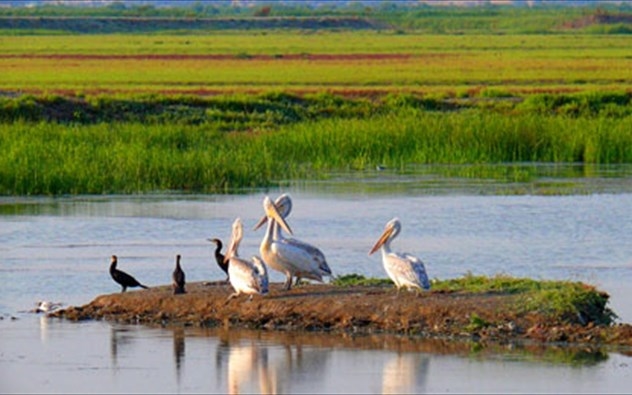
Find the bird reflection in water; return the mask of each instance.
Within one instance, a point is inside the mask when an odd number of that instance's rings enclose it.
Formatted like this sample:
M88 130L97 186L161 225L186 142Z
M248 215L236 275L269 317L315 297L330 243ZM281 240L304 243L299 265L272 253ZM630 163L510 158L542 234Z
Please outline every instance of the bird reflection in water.
M110 333L110 355L111 359L112 367L114 371L118 370L119 348L130 344L132 337L128 328L116 326L112 326Z
M46 344L48 340L48 329L49 321L48 317L44 316L40 316L40 337L42 344Z
M423 388L428 375L429 363L428 357L422 354L414 353L396 353L384 364L382 384L382 394L402 394L419 392L419 388Z
M246 393L276 394L293 392L292 388L286 388L286 386L301 382L307 377L313 377L317 375L324 375L327 360L330 354L327 350L313 349L305 350L298 344L287 344L281 348L275 346L271 349L267 346L261 345L257 339L228 339L229 336L220 337L220 343L217 349L216 370L219 374L225 364L227 372L227 392L231 394Z
M275 393L276 385L269 376L267 349L256 345L253 340L245 343L231 344L228 350L227 372L228 394L251 393L255 392L264 393Z
M173 329L173 349L174 361L176 372L176 377L179 388L181 382L182 368L185 356L185 335L184 328L178 327Z

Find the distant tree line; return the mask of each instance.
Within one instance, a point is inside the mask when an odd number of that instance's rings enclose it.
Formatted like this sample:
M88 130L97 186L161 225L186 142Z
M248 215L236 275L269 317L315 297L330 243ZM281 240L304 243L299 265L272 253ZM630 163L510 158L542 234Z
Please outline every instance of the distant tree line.
M610 3L588 3L584 6L569 7L560 2L528 8L525 1L514 5L500 5L487 2L479 6L436 6L415 2L385 2L373 3L351 2L301 2L287 3L273 2L244 3L236 5L228 1L217 2L183 1L180 6L139 3L128 3L120 1L101 6L66 3L44 3L30 7L20 6L0 7L0 17L104 17L149 18L213 18L330 17L361 17L383 22L402 31L414 30L429 33L446 34L484 33L549 33L575 26L574 22L595 15L632 15L632 2ZM624 22L615 29L609 28L615 33L631 33L630 23ZM609 32L603 29L594 32Z

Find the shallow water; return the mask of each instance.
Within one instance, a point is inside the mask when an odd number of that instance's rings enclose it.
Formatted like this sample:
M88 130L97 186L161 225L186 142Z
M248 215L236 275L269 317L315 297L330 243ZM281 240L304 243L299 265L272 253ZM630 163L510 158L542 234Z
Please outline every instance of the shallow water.
M336 392L628 392L632 381L632 359L619 351L546 348L542 351L521 348L475 349L470 345L437 347L435 343L385 337L382 341L336 342L331 335L319 340L286 334L275 335L255 333L223 334L219 332L120 326L93 322L80 324L44 319L27 312L37 300L52 300L75 306L87 303L98 295L120 291L108 275L109 255L119 255L119 266L150 286L168 284L177 254L181 254L188 281L217 280L225 278L212 260L212 246L206 239L214 236L226 241L234 217L242 217L246 230L239 254L246 257L256 254L263 233L250 230L262 213L263 191L232 195L163 195L56 198L0 198L0 275L4 284L0 299L0 392ZM563 167L530 166L504 171L508 178L443 179L440 171L370 172L362 176L340 174L330 180L300 184L266 192L273 198L282 192L291 193L295 208L288 219L298 237L321 247L335 273L385 277L379 255L366 256L387 221L398 215L404 228L392 246L421 256L431 277L445 279L470 273L584 281L595 285L611 294L610 306L624 322L632 322L632 208L631 169L600 168L578 171L574 165ZM282 276L272 272L272 281L282 281ZM456 169L490 174L488 170Z

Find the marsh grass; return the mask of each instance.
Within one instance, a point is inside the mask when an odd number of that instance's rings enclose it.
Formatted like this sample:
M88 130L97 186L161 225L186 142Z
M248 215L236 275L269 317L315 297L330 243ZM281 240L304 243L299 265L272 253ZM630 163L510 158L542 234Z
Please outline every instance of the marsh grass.
M55 96L3 99L0 103L0 146L0 193L6 195L38 195L128 193L163 191L204 192L225 192L242 188L268 187L293 180L321 178L334 171L364 170L380 164L402 171L414 164L478 164L524 162L632 163L632 116L626 113L627 101L607 103L613 108L622 108L614 117L590 110L586 115L550 114L518 105L509 112L470 107L436 110L438 101L406 96L374 102L363 99L349 99L323 94L303 98L281 93L253 97L227 97L212 99L155 97L143 100L100 98L77 101Z
M606 306L609 296L591 286L578 282L565 281L537 280L526 278L515 278L507 275L485 276L476 276L469 273L461 278L445 280L438 280L433 283L432 290L459 292L488 292L519 295L517 309L522 312L533 311L549 314L575 322L578 321L582 323L593 322L600 324L612 324L618 316Z

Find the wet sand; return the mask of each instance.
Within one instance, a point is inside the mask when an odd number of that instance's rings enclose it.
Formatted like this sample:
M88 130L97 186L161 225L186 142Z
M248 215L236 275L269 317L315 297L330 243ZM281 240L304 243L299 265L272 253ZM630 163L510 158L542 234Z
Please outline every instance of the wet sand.
M588 344L632 345L632 326L628 324L602 325L584 321L579 317L564 317L532 311L519 312L516 306L520 295L496 293L438 292L398 292L392 287L372 287L360 286L344 287L321 284L302 285L289 291L281 290L281 284L271 284L271 292L264 296L255 295L251 300L245 295L226 301L233 289L225 282L206 283L198 282L187 284L187 294L175 295L169 285L154 287L148 290L130 291L99 296L87 305L60 310L50 315L71 320L105 320L117 322L167 326L174 325L209 327L229 327L253 329L340 332L364 334L385 333L416 335L432 338L459 339L467 338L482 341L510 341L523 340Z

